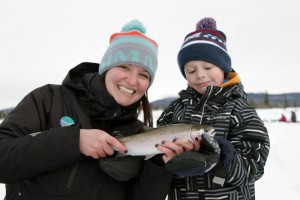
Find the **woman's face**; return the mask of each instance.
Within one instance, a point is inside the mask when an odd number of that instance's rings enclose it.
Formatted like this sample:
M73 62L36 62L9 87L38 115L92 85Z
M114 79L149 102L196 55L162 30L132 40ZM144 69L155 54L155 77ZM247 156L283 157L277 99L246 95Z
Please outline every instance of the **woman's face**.
M190 61L185 64L184 69L187 81L188 81L188 85L197 91L198 93L203 94L205 93L206 89L209 85L218 86L223 83L224 79L224 71L215 65L212 64L204 61L200 61L196 60L197 61Z
M105 84L108 92L115 100L119 104L123 106L128 106L138 101L145 93L149 86L150 82L150 74L143 68L136 65L128 64L117 66L110 69L106 72L105 80Z

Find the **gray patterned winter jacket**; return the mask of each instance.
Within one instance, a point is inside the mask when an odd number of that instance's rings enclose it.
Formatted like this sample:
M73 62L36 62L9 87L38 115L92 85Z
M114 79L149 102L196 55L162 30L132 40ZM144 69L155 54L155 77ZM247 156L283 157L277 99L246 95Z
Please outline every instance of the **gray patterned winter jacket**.
M174 175L171 189L168 196L170 200L177 199L226 199L230 200L243 199L255 199L255 181L261 178L264 172L264 168L269 152L270 145L268 133L266 128L253 107L247 101L247 96L245 92L238 76L235 72L231 72L230 77L230 81L225 83L222 87L209 86L204 95L201 95L189 87L179 93L180 98L176 99L166 108L157 121L157 126L179 123L198 123L208 125L212 125L216 130L215 139L225 139L231 142L235 150L231 167L226 171L222 171L225 178L225 183L223 187L214 183L213 179L217 173L216 169L209 172L201 176L181 177Z

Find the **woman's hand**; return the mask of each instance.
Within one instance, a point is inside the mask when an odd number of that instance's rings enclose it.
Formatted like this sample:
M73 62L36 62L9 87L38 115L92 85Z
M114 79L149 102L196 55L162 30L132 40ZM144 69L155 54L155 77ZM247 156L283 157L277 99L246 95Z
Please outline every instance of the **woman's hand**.
M80 152L86 156L90 156L96 159L100 158L101 157L105 157L108 155L113 155L114 153L114 149L117 149L125 153L127 152L126 147L120 143L117 139L105 132L101 130L97 129L80 129Z
M161 144L157 146L157 149L164 153L163 158L163 159L165 163L167 162L178 154L182 153L185 151L199 151L200 147L200 140L192 142L188 140L184 139L176 139L174 142L166 141Z

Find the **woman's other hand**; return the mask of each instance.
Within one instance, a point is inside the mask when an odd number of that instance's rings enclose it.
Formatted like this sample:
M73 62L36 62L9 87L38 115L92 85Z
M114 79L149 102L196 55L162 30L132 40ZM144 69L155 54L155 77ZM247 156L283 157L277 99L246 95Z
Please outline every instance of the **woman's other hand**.
M164 141L162 144L158 145L157 144L157 149L161 151L164 155L163 154L163 159L165 163L177 155L182 153L186 151L199 151L200 147L200 140L192 142L186 139L181 139L179 138L175 140L171 142L172 141Z

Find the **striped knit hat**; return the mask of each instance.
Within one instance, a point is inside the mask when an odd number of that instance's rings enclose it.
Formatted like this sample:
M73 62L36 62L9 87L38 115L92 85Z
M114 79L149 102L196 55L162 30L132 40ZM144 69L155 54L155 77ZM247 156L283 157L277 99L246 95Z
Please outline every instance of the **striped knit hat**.
M231 59L227 52L226 45L226 35L222 32L217 29L216 25L216 21L212 18L205 18L201 20L196 24L196 31L190 33L186 36L182 46L178 54L178 62L181 72L185 78L184 66L187 62L195 60L200 60L208 62L213 64L221 68L224 72L224 78L227 77L231 70Z
M116 66L124 64L132 64L137 65L144 68L149 72L151 77L150 84L151 85L154 79L158 64L157 61L158 47L157 43L153 40L145 36L146 30L142 23L137 20L133 20L123 26L121 32L112 34L110 38L110 44L103 57L100 64L99 69L99 75L110 69Z

